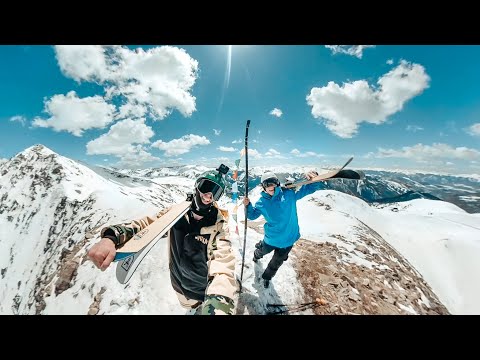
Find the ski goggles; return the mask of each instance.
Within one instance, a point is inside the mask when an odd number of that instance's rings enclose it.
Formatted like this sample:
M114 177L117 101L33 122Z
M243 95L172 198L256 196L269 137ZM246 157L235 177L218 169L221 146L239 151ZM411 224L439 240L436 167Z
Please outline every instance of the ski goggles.
M212 193L213 199L218 200L221 196L223 192L224 191L222 187L216 183L208 179L200 179L197 183L196 187L199 192L203 194Z
M265 188L272 186L280 186L280 183L278 179L276 178L268 178L262 182L262 186Z

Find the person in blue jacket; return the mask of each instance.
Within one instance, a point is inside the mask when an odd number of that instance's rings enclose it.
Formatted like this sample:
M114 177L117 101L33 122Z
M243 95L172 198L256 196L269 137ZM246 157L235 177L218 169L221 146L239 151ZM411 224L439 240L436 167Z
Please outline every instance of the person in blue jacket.
M300 231L298 221L296 201L318 190L323 186L321 182L313 183L301 186L298 190L281 187L277 176L272 172L265 172L261 178L261 183L263 190L260 198L253 207L248 197L244 197L244 204L247 208L247 218L251 220L257 219L260 215L264 216L266 222L264 225L264 239L255 245L256 249L254 255L253 261L256 262L268 253L275 251L269 263L262 275L265 288L268 288L270 281L274 276L284 261L288 260L288 255L294 244L300 237ZM306 174L307 181L319 174L315 171L311 171Z

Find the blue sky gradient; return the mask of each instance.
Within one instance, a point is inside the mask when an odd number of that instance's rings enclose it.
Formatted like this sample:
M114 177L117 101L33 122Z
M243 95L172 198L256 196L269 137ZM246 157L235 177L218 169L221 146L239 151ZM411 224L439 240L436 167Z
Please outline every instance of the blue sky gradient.
M65 156L93 164L136 168L188 164L216 166L222 161L232 168L244 145L244 127L247 119L251 119L249 166L290 164L324 166L342 163L349 156L356 156L351 168L376 168L417 170L441 172L480 173L480 67L480 46L398 46L250 46L206 45L184 46L23 46L0 46L0 95L2 99L0 110L0 158L9 158L33 144L42 144Z

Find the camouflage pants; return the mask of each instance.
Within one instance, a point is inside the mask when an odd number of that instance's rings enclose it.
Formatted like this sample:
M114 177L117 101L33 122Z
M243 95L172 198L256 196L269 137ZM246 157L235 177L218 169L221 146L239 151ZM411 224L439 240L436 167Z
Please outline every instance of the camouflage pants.
M261 277L266 280L271 280L274 276L279 268L288 258L289 253L293 247L293 245L289 247L285 248L277 248L267 244L263 241L262 241L256 245L256 249L254 253L254 258L259 259L271 252L274 251L274 253L267 267Z
M234 305L233 300L223 296L219 295L213 295L207 296L207 300L203 302L191 299L187 299L184 295L175 291L176 294L181 306L186 309L191 310L197 309L196 310L193 315L233 315Z

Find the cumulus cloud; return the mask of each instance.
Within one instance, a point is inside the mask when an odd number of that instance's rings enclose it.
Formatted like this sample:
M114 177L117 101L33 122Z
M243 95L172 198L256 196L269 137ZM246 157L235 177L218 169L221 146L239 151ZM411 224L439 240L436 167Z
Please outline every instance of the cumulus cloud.
M136 120L128 119L122 120L111 126L108 132L93 140L88 142L86 147L88 155L115 155L120 160L115 166L129 168L138 168L147 163L160 160L159 158L153 156L145 149L143 144L148 144L151 138L154 134L153 130L148 126L144 124L145 118L135 119Z
M391 157L398 158L405 158L418 160L441 159L458 159L469 160L480 159L480 151L465 147L453 147L447 144L441 143L435 143L432 145L424 145L420 143L410 147L402 147L400 150L379 148L379 149L375 156L381 158Z
M17 122L21 124L23 126L25 126L26 122L26 118L25 117L20 115L16 115L16 116L11 117L9 120L13 122Z
M281 159L285 159L286 157L282 155L281 154L280 152L272 148L270 148L264 155L268 158L274 158Z
M361 59L363 55L363 51L368 48L373 48L376 46L374 45L326 45L325 47L331 50L333 54L338 54L336 53L351 55L349 56L354 56L360 59Z
M135 146L131 151L121 155L120 160L117 165L118 167L125 168L133 168L131 169L139 168L143 165L147 163L151 163L156 161L160 161L160 158L153 156L139 145Z
M59 45L54 48L58 64L64 75L73 79L78 82L85 81L96 81L101 83L114 77L112 73L115 65L114 59L109 57L108 54L113 52L114 47L109 47L97 45Z
M137 104L127 103L120 106L119 111L116 117L117 118L121 119L128 118L140 118L146 116L148 110L146 105L141 104Z
M204 136L190 134L180 137L182 138L172 140L168 142L165 142L161 140L154 142L151 146L159 149L165 151L165 155L167 157L180 155L189 152L193 147L198 146L207 145L211 142Z
M50 117L46 120L39 117L35 118L32 124L35 127L51 128L56 131L66 131L71 133L76 136L82 136L84 130L95 128L103 128L114 120L115 110L115 106L107 103L102 97L96 95L91 97L79 98L75 91L71 91L65 95L55 95L50 99L45 101L44 110Z
M239 150L233 147L231 147L219 146L217 149L224 152L234 152Z
M282 116L283 113L282 110L278 109L279 108L275 108L269 112L269 114L274 116L278 117L278 118Z
M130 119L126 119L118 122L112 126L108 132L95 139L88 142L87 145L87 154L92 155L105 154L118 155L138 153L138 148L132 144L144 144L149 143L150 139L154 134L153 130L144 123L145 119L138 119L134 120Z
M480 136L480 123L476 123L467 128L467 131L470 135L475 136Z
M385 62L389 65L393 65L394 62L393 59L389 59Z
M302 152L295 148L296 149L291 150L291 152L290 153L296 157L302 158L311 157L323 157L324 155L317 153L312 151Z
M265 154L265 155L270 156L280 155L281 153L274 149L270 148Z
M345 83L341 86L332 81L325 86L312 88L306 98L307 102L312 108L311 112L314 117L324 122L326 127L335 134L343 138L352 138L358 131L359 125L363 122L381 124L387 121L387 117L401 110L406 102L421 93L429 86L430 77L426 73L423 66L402 60L398 66L378 79L378 88L371 87L366 80L361 80Z
M105 86L107 97L122 96L126 102L126 106L118 115L125 116L136 114L143 117L146 111L156 120L164 119L173 109L177 109L185 116L189 116L196 110L195 99L190 92L198 76L198 62L189 56L185 50L170 46L165 46L144 50L140 48L132 50L122 46L72 45L55 46L56 57L61 70L65 75L79 82L83 81L94 82Z
M261 159L262 157L260 153L255 149L248 148L248 154L249 158L257 159ZM240 156L244 156L245 154L245 148L242 148L240 152Z
M220 135L222 130L213 129L214 132L216 136L219 136Z

